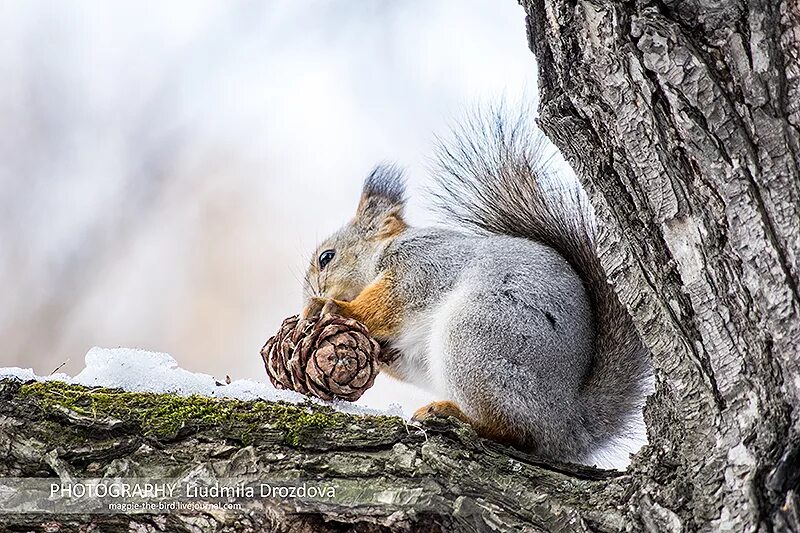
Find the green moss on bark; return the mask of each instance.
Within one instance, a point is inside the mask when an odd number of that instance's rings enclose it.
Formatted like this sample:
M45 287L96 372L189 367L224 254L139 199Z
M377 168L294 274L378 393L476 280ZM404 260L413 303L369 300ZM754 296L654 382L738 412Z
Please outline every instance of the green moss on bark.
M362 427L367 420L368 426L383 430L404 427L401 418L381 416L360 417L339 412L331 408L308 403L297 405L283 402L251 401L212 398L194 395L186 397L176 395L129 392L111 389L94 389L57 382L37 382L21 385L19 394L34 401L47 415L85 417L93 419L114 419L138 425L141 435L159 439L168 439L187 429L218 429L228 436L250 443L265 431L282 431L286 443L293 446L302 446L305 440L311 438L317 439L328 430L340 431L358 421Z

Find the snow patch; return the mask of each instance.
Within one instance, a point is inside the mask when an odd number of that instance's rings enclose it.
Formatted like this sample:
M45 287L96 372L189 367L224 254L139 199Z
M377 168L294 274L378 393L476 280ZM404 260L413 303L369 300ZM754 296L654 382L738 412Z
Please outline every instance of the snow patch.
M58 381L90 387L118 388L131 392L172 393L181 396L198 395L208 397L253 400L283 401L296 404L308 401L322 405L327 405L346 413L364 415L385 415L405 417L399 405L391 405L387 410L379 410L343 401L326 402L291 391L277 389L269 383L243 379L234 381L229 384L221 383L211 375L191 372L179 367L177 361L170 354L127 348L108 349L95 347L85 355L85 368L74 377L62 373L38 377L31 368L24 369L16 367L0 368L0 379L11 378L23 381Z
M756 462L753 456L744 444L740 442L740 443L728 451L728 460L733 464L746 466L750 467L755 466Z
M46 376L37 376L31 368L5 367L0 369L0 379L16 379L24 382L33 380L42 382L49 381L60 381L69 382L72 378L66 374L60 373L56 373Z

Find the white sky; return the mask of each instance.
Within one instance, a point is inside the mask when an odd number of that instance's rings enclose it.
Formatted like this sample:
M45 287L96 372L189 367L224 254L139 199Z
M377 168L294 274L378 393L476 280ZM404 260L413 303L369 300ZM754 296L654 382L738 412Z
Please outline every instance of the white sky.
M42 375L69 359L63 370L74 374L83 367L83 355L91 346L129 346L169 352L187 369L235 378L267 379L258 351L283 318L301 307L300 277L315 243L352 216L363 176L375 162L391 160L407 167L412 188L409 219L418 225L429 220L418 191L433 138L470 105L502 96L535 98L535 60L527 48L523 9L512 0L303 1L155 2L20 2L0 3L0 117L0 282L11 289L0 304L0 366L29 366ZM363 400L378 408L394 401L411 411L431 398L382 377Z

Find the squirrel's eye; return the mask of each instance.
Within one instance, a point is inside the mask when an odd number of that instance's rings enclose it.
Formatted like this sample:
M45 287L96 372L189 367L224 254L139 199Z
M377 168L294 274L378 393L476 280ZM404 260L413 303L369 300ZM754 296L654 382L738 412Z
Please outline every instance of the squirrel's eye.
M334 258L335 254L335 250L326 250L320 254L319 259L319 266L320 270L324 269L330 262Z

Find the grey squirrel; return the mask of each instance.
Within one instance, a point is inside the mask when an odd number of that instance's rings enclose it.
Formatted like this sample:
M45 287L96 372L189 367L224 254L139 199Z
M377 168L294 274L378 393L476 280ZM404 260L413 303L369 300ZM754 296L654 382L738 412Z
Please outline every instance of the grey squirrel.
M366 179L354 219L323 242L314 254L305 280L306 316L333 312L359 320L396 356L380 370L429 391L442 399L416 411L416 420L433 415L452 415L472 425L480 435L522 448L546 460L588 462L600 448L612 446L641 412L650 370L648 354L630 317L607 282L595 249L593 224L588 206L577 191L546 190L540 180L548 172L540 136L530 128L522 115L512 118L498 110L469 117L447 142L440 139L435 166L436 202L451 227L413 228L404 221L405 189L402 172L393 166L377 166Z

